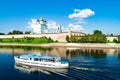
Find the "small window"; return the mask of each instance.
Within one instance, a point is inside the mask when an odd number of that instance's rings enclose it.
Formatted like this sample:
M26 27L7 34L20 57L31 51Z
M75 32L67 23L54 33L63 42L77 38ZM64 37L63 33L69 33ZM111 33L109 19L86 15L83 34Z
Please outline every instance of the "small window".
M34 61L38 61L38 58L34 58Z

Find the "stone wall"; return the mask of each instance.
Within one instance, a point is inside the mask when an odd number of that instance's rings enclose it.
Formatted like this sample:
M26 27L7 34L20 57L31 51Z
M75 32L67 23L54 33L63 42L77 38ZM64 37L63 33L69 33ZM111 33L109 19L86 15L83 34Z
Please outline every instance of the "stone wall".
M29 34L15 35L0 35L0 38L18 38L31 37L41 37L46 36L48 39L50 37L54 40L58 40L60 42L66 42L66 36L69 35L70 35L70 34L66 32L67 33L57 33L43 34Z

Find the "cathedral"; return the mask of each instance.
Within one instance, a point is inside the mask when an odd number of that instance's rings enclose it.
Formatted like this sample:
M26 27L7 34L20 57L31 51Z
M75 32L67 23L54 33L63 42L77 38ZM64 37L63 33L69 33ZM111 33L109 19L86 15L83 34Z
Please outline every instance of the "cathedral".
M46 22L43 18L40 18L40 20L37 20L37 22L35 26L34 25L35 29L34 27L33 31L36 35L37 34L41 34L48 33L48 28Z
M32 20L32 24L31 25L33 29L33 34L46 34L46 33L50 33L50 32L48 32L49 29L48 30L47 21L44 20L43 18L40 18L39 20L36 19L36 20L35 20L34 21ZM59 25L57 26L58 28L57 28L55 33L62 33L62 29L61 29L61 26ZM34 24L32 25L32 24ZM52 26L51 26L52 27Z

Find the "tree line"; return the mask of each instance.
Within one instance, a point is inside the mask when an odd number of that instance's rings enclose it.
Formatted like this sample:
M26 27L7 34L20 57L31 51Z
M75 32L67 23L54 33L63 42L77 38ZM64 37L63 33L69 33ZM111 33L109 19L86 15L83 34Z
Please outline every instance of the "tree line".
M49 43L58 42L56 41L55 41L49 37L50 38L44 37L46 36L40 37L35 37L37 38L31 37L27 37L27 36L23 38L13 38L15 37L9 38L2 38L0 39L0 43L25 43L36 44L40 44Z
M95 30L94 29L93 34L86 34L83 36L79 35L75 35L74 33L74 35L66 36L66 41L69 43L106 43L107 41L106 35L102 33L103 32L99 30ZM114 39L113 42L120 43L120 34L119 36L118 34L117 39Z
M117 43L120 43L120 35L119 36L118 34L117 39L112 40Z
M25 32L17 30L13 30L13 31L7 33L8 35L17 34L30 34L32 32L30 31L25 31ZM0 33L0 35L5 35L5 33Z

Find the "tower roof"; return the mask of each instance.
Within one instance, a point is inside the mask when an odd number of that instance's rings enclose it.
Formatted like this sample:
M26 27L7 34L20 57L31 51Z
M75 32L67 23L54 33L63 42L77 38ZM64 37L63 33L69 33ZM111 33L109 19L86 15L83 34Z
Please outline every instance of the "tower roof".
M41 16L40 21L44 21L44 20Z

